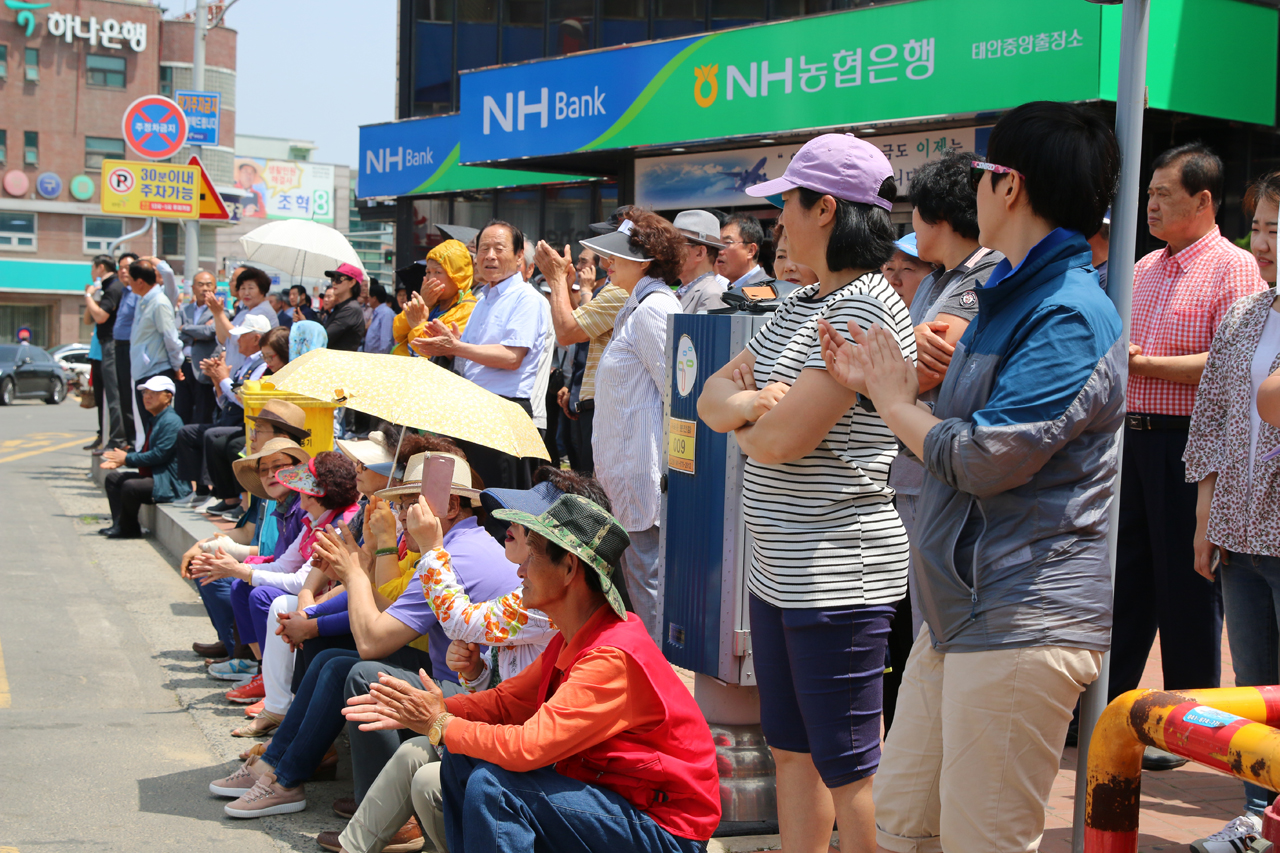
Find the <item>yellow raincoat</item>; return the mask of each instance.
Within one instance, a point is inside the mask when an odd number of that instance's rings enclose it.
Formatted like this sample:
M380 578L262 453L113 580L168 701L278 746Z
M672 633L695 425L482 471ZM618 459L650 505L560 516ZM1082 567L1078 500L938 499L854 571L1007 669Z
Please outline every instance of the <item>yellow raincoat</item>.
M456 323L463 332L476 303L476 299L472 292L473 278L473 266L471 257L463 244L455 240L446 240L433 248L426 257L440 264L449 278L458 290L457 298L451 306L443 310L438 306L431 309L427 321L412 329L404 312L397 314L393 322L393 335L395 343L391 354L407 356L411 354L408 344L414 339L426 336L426 325L432 319L437 319L445 324Z

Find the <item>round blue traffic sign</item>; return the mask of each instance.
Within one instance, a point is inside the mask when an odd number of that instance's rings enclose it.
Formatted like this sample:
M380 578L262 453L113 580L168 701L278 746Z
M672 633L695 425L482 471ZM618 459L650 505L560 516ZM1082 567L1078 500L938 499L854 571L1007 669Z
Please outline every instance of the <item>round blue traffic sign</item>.
M36 189L41 196L47 199L55 199L61 194L63 187L62 179L56 173L50 172L45 172L38 176L36 183Z
M123 115L122 128L124 139L133 151L144 158L156 160L166 159L177 153L185 144L188 128L186 116L175 102L165 97L153 95L140 98L130 105Z

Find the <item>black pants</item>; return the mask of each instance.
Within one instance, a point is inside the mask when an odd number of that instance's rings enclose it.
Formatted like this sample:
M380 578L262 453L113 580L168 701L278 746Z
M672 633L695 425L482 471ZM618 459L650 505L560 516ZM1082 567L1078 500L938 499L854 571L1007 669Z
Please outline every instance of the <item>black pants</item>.
M232 464L238 457L245 446L245 435L242 427L214 427L204 433L204 465L214 496L224 500L239 497L243 489L234 475Z
M886 734L891 727L896 709L896 703L907 661L915 639L912 630L912 614L910 593L896 604L887 645L888 669L883 678L883 715Z
M183 370L183 379L176 383L176 392L174 402L175 409L185 424L211 423L216 406L215 395L212 384L200 382L197 377L198 367L193 366L189 358L184 361Z
M115 368L125 443L132 445L135 438L133 418L133 410L135 395L131 372L130 342L116 340L112 344L115 350Z
M90 382L95 404L95 408L98 414L97 439L100 444L105 442L103 430L104 397L102 364L101 360L91 360Z
M564 381L563 372L558 368L551 371L549 378L547 392L545 397L546 425L544 433L544 444L553 465L558 465L561 454L558 443L559 424L563 414L557 400L559 390L564 387Z
M1109 690L1108 699L1138 687L1157 629L1160 637L1164 689L1218 688L1220 683L1223 610L1220 578L1211 583L1194 571L1193 541L1197 484L1185 482L1185 466L1182 460L1188 438L1187 430L1136 430L1125 427Z
M294 670L291 687L291 691L296 694L301 686L302 682L311 663L321 652L331 649L339 649L358 650L352 633L338 635L321 636L306 640L300 650L295 654L294 663Z
M138 519L138 512L141 505L154 503L153 496L154 480L138 472L117 469L109 472L105 479L105 488L112 516L113 525L126 535L141 535L141 528Z
M144 406L142 400L142 391L137 389L145 379L134 384L134 403L143 425L144 433L149 433L155 417ZM167 377L177 385L177 371L170 368L151 375Z
M195 482L198 494L208 494L209 484L203 465L204 435L212 426L206 423L185 424L179 431L177 445L178 477L185 482Z
M574 469L586 475L592 475L594 471L594 462L592 448L592 433L594 413L594 400L580 402L578 419L571 422L570 428L572 440L575 444L578 465Z

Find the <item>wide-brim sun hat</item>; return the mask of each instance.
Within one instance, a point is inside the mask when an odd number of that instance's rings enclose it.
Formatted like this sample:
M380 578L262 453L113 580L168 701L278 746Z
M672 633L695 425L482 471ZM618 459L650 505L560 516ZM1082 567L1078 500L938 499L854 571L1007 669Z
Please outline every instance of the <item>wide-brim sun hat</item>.
M580 245L591 249L598 254L640 262L652 261L653 258L645 254L643 250L638 248L633 245L631 236L634 226L631 220L624 220L619 226L617 230L610 233L581 240Z
M803 188L848 201L875 205L891 211L894 201L882 197L879 192L886 179L894 177L895 172L880 148L851 134L822 134L806 143L792 159L781 177L748 187L745 192L752 197L765 198L797 188Z
M584 497L565 494L543 513L536 515L513 509L496 510L493 517L509 522L519 524L568 550L596 572L606 599L616 614L624 620L628 617L620 595L612 580L613 573L620 569L622 555L630 543L629 535L615 518L598 505Z
M276 437L268 441L259 452L242 458L233 462L233 470L237 480L247 492L264 500L272 499L262 486L258 470L259 459L279 453L286 453L297 463L308 463L311 456L292 439Z
M472 486L472 471L467 462L458 455L424 452L410 457L407 463L402 484L375 492L378 498L388 498L409 494L420 493L425 462L429 456L441 456L451 459L454 465L450 494L469 498L478 498L482 492Z
M283 400L271 399L266 401L257 415L246 415L246 419L256 422L264 421L268 423L276 430L287 434L299 442L311 437L311 430L305 427L306 413L302 408L293 403Z
M391 462L394 458L383 433L379 431L369 432L369 438L357 440L339 439L335 441L336 448L350 459L369 467L379 464Z
M315 460L311 459L305 463L297 465L277 472L276 480L290 490L313 497L322 497L327 494L327 490L318 480L315 474Z

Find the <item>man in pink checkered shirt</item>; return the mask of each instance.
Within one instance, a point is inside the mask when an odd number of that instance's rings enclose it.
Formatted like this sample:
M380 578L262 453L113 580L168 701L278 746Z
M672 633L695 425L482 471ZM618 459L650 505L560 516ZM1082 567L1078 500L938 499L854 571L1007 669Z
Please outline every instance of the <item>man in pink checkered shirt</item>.
M1137 687L1154 639L1159 629L1165 690L1219 687L1222 604L1220 581L1208 582L1194 571L1193 541L1197 485L1185 482L1183 456L1197 388L1214 334L1228 309L1237 299L1265 288L1254 258L1221 235L1214 221L1223 196L1223 164L1207 147L1195 142L1166 151L1156 159L1148 193L1148 224L1151 234L1169 245L1140 259L1135 270L1117 564L1109 698ZM1158 770L1161 758L1150 756L1147 767Z

